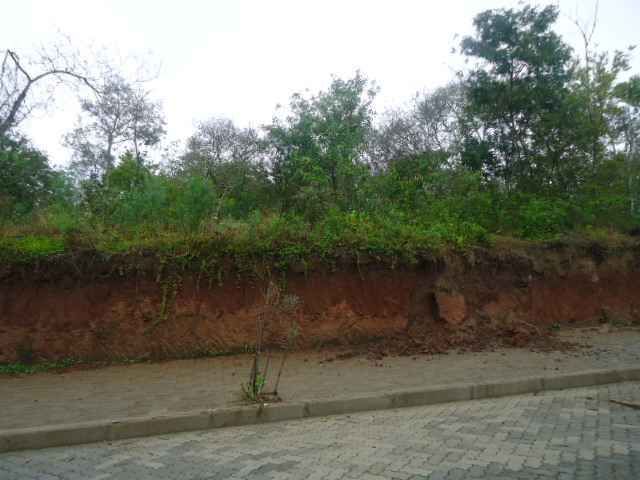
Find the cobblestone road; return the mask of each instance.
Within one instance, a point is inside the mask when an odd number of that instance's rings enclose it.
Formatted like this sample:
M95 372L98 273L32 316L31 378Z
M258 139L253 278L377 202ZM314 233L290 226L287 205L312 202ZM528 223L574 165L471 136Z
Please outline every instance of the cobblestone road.
M640 403L640 382L608 386L427 407L403 409L157 437L119 442L0 455L0 480L25 479L130 479L134 480L195 479L379 479L640 479L640 410L613 403L609 400Z

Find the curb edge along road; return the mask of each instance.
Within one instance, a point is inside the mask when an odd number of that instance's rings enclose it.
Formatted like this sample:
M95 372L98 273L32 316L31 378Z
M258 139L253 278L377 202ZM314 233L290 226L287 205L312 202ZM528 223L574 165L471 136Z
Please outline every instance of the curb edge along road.
M128 439L132 438L234 426L238 426L384 409L430 405L449 402L502 397L512 395L558 390L640 380L640 368L604 370L594 370L540 377L525 377L513 380L483 383L463 383L383 393L367 394L351 397L254 405L237 407L226 407L194 412L180 413L164 416L128 418L116 421L111 420L18 429L0 430L0 453L21 450L34 449Z

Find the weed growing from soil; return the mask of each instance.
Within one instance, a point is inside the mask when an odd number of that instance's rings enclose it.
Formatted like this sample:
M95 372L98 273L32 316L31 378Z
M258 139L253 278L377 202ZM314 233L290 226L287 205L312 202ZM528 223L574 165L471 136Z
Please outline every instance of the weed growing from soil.
M282 295L282 289L275 282L270 281L266 289L264 304L256 319L256 341L249 381L241 386L243 397L250 402L259 402L269 400L279 400L278 389L289 351L294 347L299 330L293 314L300 304L299 298L294 295ZM271 351L267 349L267 338L274 333L273 328L278 321L282 322L285 316L290 318L286 333L286 338L278 344L283 351L272 392L266 392L272 356Z

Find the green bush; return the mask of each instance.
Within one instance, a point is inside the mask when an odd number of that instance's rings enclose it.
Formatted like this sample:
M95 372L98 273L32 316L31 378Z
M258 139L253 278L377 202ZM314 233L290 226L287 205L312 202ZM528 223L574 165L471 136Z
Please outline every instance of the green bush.
M520 205L518 215L516 219L517 231L520 237L531 239L542 239L550 237L568 229L570 227L568 203L560 200L553 200L534 198L530 198Z
M181 230L187 232L195 232L205 220L211 217L218 209L219 205L218 200L213 184L209 181L200 177L189 177L183 182L177 184L174 188L170 206L172 213L171 217L175 225Z

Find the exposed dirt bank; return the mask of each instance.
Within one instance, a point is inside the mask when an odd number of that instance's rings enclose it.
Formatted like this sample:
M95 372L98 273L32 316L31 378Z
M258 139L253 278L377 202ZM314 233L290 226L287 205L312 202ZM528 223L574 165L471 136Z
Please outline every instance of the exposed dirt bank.
M106 261L95 267L87 264L76 270L58 261L36 267L0 271L0 362L60 359L70 357L91 360L150 357L166 358L242 350L255 343L256 319L262 313L270 322L268 342L282 345L291 331L295 331L297 348L355 344L374 339L393 339L395 352L402 353L397 343L410 345L413 350L437 351L453 346L484 346L495 343L522 346L546 337L557 324L595 322L640 323L640 251L637 246L612 252L594 245L578 249L559 246L534 249L484 249L423 261L413 267L392 267L372 261L321 268L304 273L273 274L270 278L282 288L279 304L265 309L264 293L267 282L264 276L232 275L209 277L190 271L154 269L154 261L148 258L145 269L123 270L120 263Z

